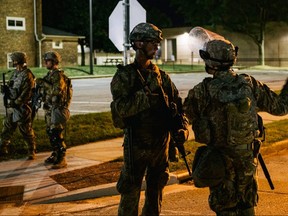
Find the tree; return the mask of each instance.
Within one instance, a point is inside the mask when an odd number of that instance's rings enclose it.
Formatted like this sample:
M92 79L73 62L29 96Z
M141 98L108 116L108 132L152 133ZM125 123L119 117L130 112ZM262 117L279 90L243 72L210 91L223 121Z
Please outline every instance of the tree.
M65 31L84 36L86 37L85 42L89 47L90 41L90 32L89 25L90 21L89 12L89 0L80 0L82 1L74 0L48 0L43 2L42 6L43 10L43 25L44 25L60 29ZM108 36L108 20L111 13L115 7L119 0L102 1L98 1L92 0L93 39L93 45L92 49L102 50L106 52L117 52L116 48L110 40Z
M252 38L258 48L259 60L259 64L264 65L265 63L264 43L266 27L268 22L277 21L275 22L283 21L287 22L288 18L287 19L288 8L285 0L275 0L271 1L267 0L240 0L236 1L232 0L183 0L180 2L177 0L171 0L173 4L177 7L177 11L182 14L186 19L186 24L195 25L209 25L213 26L218 25L222 25L229 30L245 34Z

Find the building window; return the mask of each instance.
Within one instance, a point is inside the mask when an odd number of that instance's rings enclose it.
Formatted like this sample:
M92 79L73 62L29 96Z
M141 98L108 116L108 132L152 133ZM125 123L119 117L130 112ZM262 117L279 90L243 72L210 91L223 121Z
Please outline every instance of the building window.
M6 22L7 30L21 30L25 31L26 29L25 18L17 17L6 17Z
M63 42L61 41L53 41L52 44L52 48L55 49L63 49Z

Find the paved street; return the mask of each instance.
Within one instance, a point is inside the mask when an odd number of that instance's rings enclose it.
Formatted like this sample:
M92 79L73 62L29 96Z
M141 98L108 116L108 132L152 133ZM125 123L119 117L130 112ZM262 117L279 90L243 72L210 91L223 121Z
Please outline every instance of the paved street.
M76 114L93 113L97 112L110 111L110 103L112 99L110 91L110 84L112 77L102 78L78 79L73 79L72 82L74 91L73 92L73 97L70 110L72 115ZM186 97L189 90L190 89L205 78L209 76L205 71L200 73L193 73L175 74L171 74L171 78L177 87L179 91L180 95L183 99ZM242 70L238 73L247 73L253 76L261 81L266 83L269 87L275 90L279 90L282 86L288 76L288 71L266 71L262 72L258 71L248 71ZM4 114L5 112L3 104L3 100L0 100L0 114ZM42 115L43 113L42 109L39 110L39 115Z

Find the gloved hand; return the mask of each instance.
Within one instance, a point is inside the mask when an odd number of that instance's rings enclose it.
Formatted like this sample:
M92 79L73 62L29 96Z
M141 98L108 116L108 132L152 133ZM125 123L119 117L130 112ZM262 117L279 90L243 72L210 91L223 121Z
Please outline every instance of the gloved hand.
M1 85L1 92L2 94L6 93L10 94L8 93L9 91L9 87L7 85L3 86L5 85Z
M15 100L10 100L10 101L8 105L9 108L15 108L19 107L19 105L15 103Z
M176 144L176 146L181 145L183 145L187 140L189 136L189 131L184 129L179 129L179 130L175 132L174 131L172 135L174 140Z
M43 106L44 111L45 110L49 110L50 109L50 105L48 103L44 103Z
M36 85L42 85L44 81L43 82L43 78L37 78L36 81Z

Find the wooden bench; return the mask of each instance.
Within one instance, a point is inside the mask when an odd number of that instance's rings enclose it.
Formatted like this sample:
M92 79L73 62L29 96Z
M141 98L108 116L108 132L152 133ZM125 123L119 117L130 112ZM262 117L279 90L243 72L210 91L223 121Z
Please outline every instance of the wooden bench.
M106 58L106 59L103 63L106 65L104 66L109 65L114 65L123 64L123 62L122 58Z

